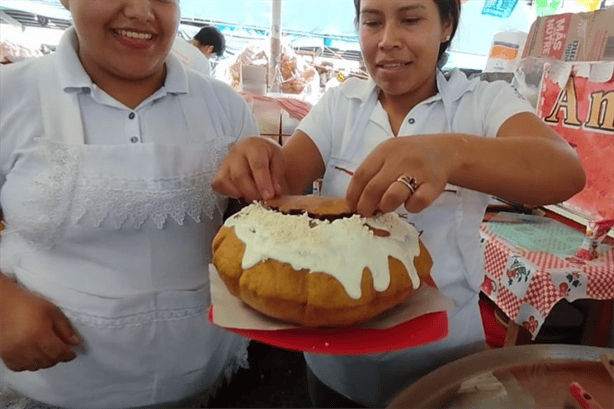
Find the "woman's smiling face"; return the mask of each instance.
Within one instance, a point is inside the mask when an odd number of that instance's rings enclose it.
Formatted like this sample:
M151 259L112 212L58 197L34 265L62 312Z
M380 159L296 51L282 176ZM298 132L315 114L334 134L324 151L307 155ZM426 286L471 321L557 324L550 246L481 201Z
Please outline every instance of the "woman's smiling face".
M71 11L73 22L79 38L79 57L85 69L92 78L103 78L110 76L127 80L139 80L164 73L164 61L172 46L179 21L179 0L61 0L65 7Z
M361 0L358 25L361 47L366 66L374 80L386 96L401 96L406 94L423 95L423 100L434 93L436 66L440 46L451 32L452 26L450 22L442 22L435 0Z

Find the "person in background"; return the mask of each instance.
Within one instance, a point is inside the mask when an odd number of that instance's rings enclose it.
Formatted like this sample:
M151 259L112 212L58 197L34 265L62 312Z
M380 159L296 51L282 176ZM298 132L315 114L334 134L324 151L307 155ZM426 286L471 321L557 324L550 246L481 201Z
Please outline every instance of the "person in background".
M305 353L311 397L316 407L385 407L399 393L413 382L444 364L485 348L484 334L478 303L478 294L484 275L479 229L487 205L492 195L519 203L542 205L563 201L583 189L585 174L576 152L534 114L531 105L508 84L502 81L490 83L469 79L459 70L444 73L439 68L458 26L460 14L460 0L354 0L357 29L363 57L370 76L369 80L350 79L328 91L301 122L293 135L282 147L262 137L249 138L231 147L212 185L220 193L249 200L267 199L280 194L301 194L315 179L323 178L322 196L345 197L352 209L366 218L378 212L397 211L417 228L434 261L431 274L439 289L454 300L457 306L449 315L449 336L442 341L406 350L372 355L340 356Z
M186 65L191 68L208 76L212 74L211 59L214 54L218 57L222 57L225 50L225 37L218 29L212 26L204 26L191 40L187 41L177 35L172 49L176 56Z
M211 241L221 224L227 200L213 192L210 183L228 147L245 136L257 134L258 128L245 101L228 85L187 69L169 52L180 21L179 0L61 0L71 14L75 26L67 30L54 54L1 67L0 99L0 203L5 225L0 242L0 407L130 408L135 407L202 407L236 369L247 366L247 341L207 322L210 299L208 265L211 258Z
M224 35L216 28L212 26L205 26L195 35L191 43L199 49L207 58L211 58L214 53L218 57L222 57L226 48Z

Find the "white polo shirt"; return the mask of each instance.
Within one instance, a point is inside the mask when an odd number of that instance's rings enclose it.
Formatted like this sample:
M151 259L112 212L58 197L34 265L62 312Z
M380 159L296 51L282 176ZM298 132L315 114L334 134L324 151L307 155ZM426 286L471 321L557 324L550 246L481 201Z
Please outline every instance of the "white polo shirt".
M392 353L363 356L337 356L305 354L308 365L319 378L330 387L361 404L374 407L384 407L395 396L412 382L451 360L475 351L484 341L482 322L477 302L480 285L483 279L483 251L480 245L479 228L489 197L485 194L449 185L430 207L417 214L408 214L402 206L398 211L422 233L421 238L433 258L431 274L439 289L455 301L458 307L450 314L450 336L438 343ZM338 166L354 171L374 148L387 139L394 137L386 111L377 100L376 84L371 80L350 79L340 86L329 90L298 126L317 145L326 166L322 191L325 196L344 197L351 176L334 168ZM437 75L438 93L417 105L406 115L398 136L415 136L440 133L464 133L493 138L503 123L513 115L523 112L533 112L531 105L508 84L502 81L487 83L478 79L468 80L462 72L456 70L447 78L439 71Z
M221 225L225 201L211 189L211 182L229 146L245 136L257 134L258 128L245 101L228 85L185 68L173 55L166 59L167 75L163 86L132 110L94 85L79 62L75 29L68 29L54 54L0 68L0 203L6 223L0 243L1 272L13 275L21 285L55 303L64 313L85 343L73 361L37 371L10 372L0 361L0 388L7 386L28 397L53 406L85 408L168 406L187 398L207 398L237 367L246 365L247 340L208 323L206 315L210 302L208 266L211 259L211 241Z
M406 116L399 131L398 136L407 136L448 132L465 133L489 137L494 137L502 124L510 117L521 112L534 112L532 106L510 85L503 81L485 82L478 79L468 80L460 70L454 70L446 83L438 78L438 87L443 86L443 90L414 107ZM376 86L373 80L362 80L351 77L341 85L330 89L310 111L297 128L309 135L319 149L325 164L332 157L339 156L342 147L349 138L353 125L357 120L358 112ZM364 159L380 142L393 137L392 131L387 114L379 102L371 116L359 154L359 160ZM446 109L450 109L450 115L446 114Z
M211 68L209 59L197 48L181 37L177 36L174 42L171 50L175 57L177 57L184 65L201 73L207 76L211 76Z

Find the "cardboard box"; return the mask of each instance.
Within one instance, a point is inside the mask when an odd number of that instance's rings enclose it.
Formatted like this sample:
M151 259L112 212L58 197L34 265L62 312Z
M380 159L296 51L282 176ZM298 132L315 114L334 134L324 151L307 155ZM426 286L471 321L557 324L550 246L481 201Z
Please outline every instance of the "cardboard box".
M534 57L565 61L614 61L614 7L585 13L568 13L543 17L539 17L532 25L526 41L522 57Z

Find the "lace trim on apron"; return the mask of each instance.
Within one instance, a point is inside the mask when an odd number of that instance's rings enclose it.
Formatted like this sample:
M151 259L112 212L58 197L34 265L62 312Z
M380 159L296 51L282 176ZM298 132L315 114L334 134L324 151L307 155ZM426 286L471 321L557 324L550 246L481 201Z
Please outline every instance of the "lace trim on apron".
M211 189L211 183L219 164L225 156L231 143L230 138L217 138L209 142L208 149L203 151L202 163L207 164L201 172L189 176L157 179L86 178L80 175L80 165L82 158L82 145L65 144L37 137L36 155L43 158L47 165L45 171L36 178L32 187L28 190L29 198L23 203L36 211L28 213L36 215L16 224L20 226L19 230L5 233L18 233L23 239L39 248L51 248L61 227L68 222L76 224L90 214L94 226L100 226L102 222L108 219L114 228L119 229L125 225L138 229L150 218L160 230L169 218L183 226L186 216L199 223L203 214L211 220L216 210L223 212L223 197Z
M71 218L71 222L76 224L88 213L92 216L94 225L99 226L106 218L110 219L114 228L119 229L126 222L135 228L139 228L149 217L160 230L169 217L176 221L179 225L183 225L186 214L199 223L202 212L212 219L213 212L220 197L208 187L214 177L214 172L204 172L187 178L177 178L162 180L130 180L126 179L104 180L96 180L80 179L74 202L74 209Z
M175 310L169 309L148 311L119 318L111 318L82 313L63 307L62 310L69 319L73 322L79 322L90 327L105 328L121 328L147 325L156 322L186 319L206 314L209 308L208 304L196 307L176 309Z
M139 179L99 178L95 179L79 178L73 205L73 209L70 222L75 224L81 221L87 213L92 217L94 226L99 226L106 219L110 220L114 228L118 229L127 224L138 229L148 218L152 220L158 229L162 229L165 222L170 218L183 225L186 215L200 223L202 213L211 220L216 209L223 213L221 205L223 196L212 190L211 184L218 167L228 150L231 141L225 137L212 140L206 154L210 156L202 158L203 163L208 163L207 170L191 176L161 179Z
M55 239L58 230L67 218L75 188L81 154L79 146L58 144L41 138L36 138L34 142L39 145L35 151L35 156L44 157L47 164L47 170L34 179L33 185L28 189L29 199L24 201L24 205L33 207L36 211L26 218L14 224L21 227L17 230L7 229L6 233L17 233L28 242L44 248L50 247Z

